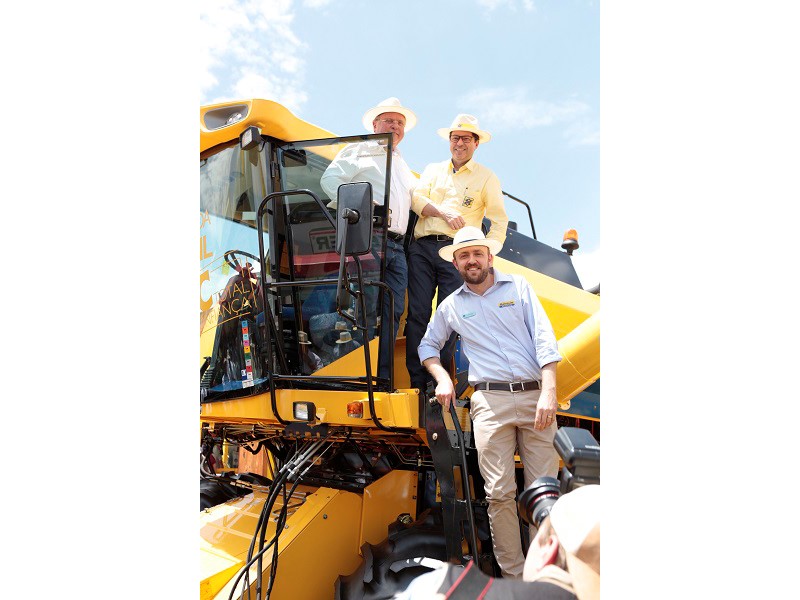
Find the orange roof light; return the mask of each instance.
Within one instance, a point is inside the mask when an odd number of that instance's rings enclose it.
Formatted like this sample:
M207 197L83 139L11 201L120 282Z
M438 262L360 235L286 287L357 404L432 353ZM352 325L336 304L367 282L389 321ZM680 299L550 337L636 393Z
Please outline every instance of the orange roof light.
M566 250L567 254L571 256L573 252L579 248L578 237L577 231L574 229L570 229L565 232L562 243L561 247Z

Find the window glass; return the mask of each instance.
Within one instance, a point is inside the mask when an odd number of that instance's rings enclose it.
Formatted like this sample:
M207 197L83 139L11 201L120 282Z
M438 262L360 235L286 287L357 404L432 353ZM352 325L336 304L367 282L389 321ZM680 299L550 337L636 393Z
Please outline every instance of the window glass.
M238 144L234 144L200 161L200 334L201 368L206 367L201 383L201 397L211 399L222 394L251 393L254 386L264 380L267 356L263 343L264 319L258 282L260 271L256 213L258 205L266 194L267 181L263 150L242 151ZM269 248L265 219L264 248Z
M284 145L278 151L282 189L306 189L316 194L322 202L331 220L336 221L336 198L339 184L365 181L371 183L375 215L382 218L384 210L387 164L385 139L340 138ZM309 287L299 287L282 292L284 333L289 333L300 340L300 368L306 374L313 373L317 367L325 366L351 352L360 349L364 343L379 334L379 286L365 286L367 335L337 313L335 285L321 284ZM310 281L337 278L340 260L336 250L336 229L317 202L309 195L293 195L284 198L284 223L282 227L276 222L273 242L280 266L280 280ZM358 257L364 281L382 281L383 229L380 218L373 225L372 252ZM353 297L348 313L363 323L357 298ZM356 259L348 258L347 267L349 276L357 276Z

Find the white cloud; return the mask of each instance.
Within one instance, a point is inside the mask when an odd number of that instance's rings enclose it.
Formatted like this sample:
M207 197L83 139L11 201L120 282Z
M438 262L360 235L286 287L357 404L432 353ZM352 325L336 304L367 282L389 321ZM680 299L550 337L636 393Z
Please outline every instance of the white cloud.
M591 252L583 252L579 249L572 255L572 261L579 278L584 289L589 289L596 286L600 283L601 265L600 248Z
M516 10L518 5L521 4L524 10L528 12L535 11L535 6L533 0L521 0L521 2L517 2L517 0L477 0L478 5L486 8L489 12L493 11L499 7L508 6L512 11Z
M571 123L589 116L592 110L586 103L572 99L556 102L529 99L527 91L523 88L486 88L474 90L459 98L459 105L463 110L476 114L487 129L508 130L523 128L528 129L562 123Z
M201 102L206 103L248 97L265 97L282 103L295 112L299 112L308 96L303 92L305 68L304 54L308 47L295 34L292 28L294 17L292 10L294 0L204 0L200 6L201 71L200 78ZM320 5L327 0L305 0Z
M331 0L304 0L303 3L305 6L313 9L322 8L330 4Z

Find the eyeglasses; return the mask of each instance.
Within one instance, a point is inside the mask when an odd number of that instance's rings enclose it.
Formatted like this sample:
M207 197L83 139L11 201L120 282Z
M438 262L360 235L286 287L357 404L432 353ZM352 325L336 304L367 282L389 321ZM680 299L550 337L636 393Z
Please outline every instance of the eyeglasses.
M406 123L403 121L398 119L383 118L379 119L378 120L378 121L390 126L394 124L398 125L400 127L404 128Z
M468 135L461 136L455 135L451 135L449 139L451 143L457 144L459 141L463 141L466 143L474 141L474 136L472 134Z

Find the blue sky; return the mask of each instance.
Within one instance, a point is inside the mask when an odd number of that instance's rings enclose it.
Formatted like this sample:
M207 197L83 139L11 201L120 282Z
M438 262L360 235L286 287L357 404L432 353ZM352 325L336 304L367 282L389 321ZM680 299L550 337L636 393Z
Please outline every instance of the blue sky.
M598 3L585 0L542 1L522 0L369 1L365 0L267 0L247 2L232 1L201 4L200 104L245 97L261 97L279 100L300 117L340 135L362 133L361 115L384 98L395 96L418 115L418 125L407 134L400 147L411 168L420 173L427 163L450 158L447 143L436 135L437 128L448 126L459 112L473 113L494 138L476 151L475 159L495 170L505 191L530 203L539 240L559 248L566 229L577 229L581 246L575 261L585 287L599 282L600 219L599 10ZM520 230L529 232L527 212L511 201L506 208Z

